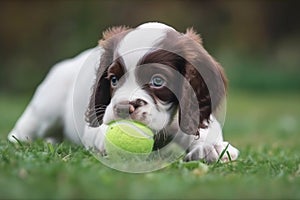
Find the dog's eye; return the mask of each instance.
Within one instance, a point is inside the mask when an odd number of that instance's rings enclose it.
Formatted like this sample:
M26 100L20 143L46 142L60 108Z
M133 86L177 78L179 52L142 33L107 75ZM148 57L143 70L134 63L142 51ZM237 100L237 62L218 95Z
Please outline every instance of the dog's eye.
M159 75L154 75L151 80L150 85L154 87L159 88L163 87L165 85L165 81L163 77Z
M113 74L110 78L111 85L112 87L116 87L118 83L118 80L116 76L114 75Z

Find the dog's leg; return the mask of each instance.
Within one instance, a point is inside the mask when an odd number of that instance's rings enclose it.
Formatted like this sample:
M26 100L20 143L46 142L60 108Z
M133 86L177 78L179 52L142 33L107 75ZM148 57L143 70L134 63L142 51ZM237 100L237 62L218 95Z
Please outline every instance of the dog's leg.
M39 137L45 137L45 136L47 132L55 123L55 117L53 116L48 116L44 114L46 113L41 113L42 109L40 111L40 108L35 108L35 106L30 103L22 115L17 122L15 126L11 132L9 133L8 138L11 142L16 142L17 140L24 141L31 141Z
M67 95L70 90L72 75L74 70L70 70L69 62L63 62L52 69L44 80L37 89L31 101L27 107L24 112L15 125L12 131L9 133L8 138L10 141L15 142L18 140L23 141L29 141L33 140L37 138L43 138L47 136L48 130L58 125L62 125L62 118L64 110Z
M200 129L200 138L196 138L196 136L186 135L186 134L182 137L181 137L180 141L177 141L180 145L187 149L187 153L185 157L185 161L199 160L203 160L209 163L216 162L219 158L221 162L226 162L236 160L239 154L238 150L227 142L223 140L222 130L220 125L218 121L212 117L208 129ZM220 158L222 152L226 150L225 154Z

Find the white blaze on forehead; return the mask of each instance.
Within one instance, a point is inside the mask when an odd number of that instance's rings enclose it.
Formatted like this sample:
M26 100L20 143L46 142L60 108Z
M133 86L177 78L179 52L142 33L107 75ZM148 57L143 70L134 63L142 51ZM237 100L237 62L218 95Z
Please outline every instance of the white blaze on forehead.
M124 81L121 79L125 79L123 84L118 88L113 96L112 101L113 103L117 103L120 101L134 101L138 99L142 99L146 101L146 102L150 102L152 100L151 98L144 89L141 88L141 87L136 81L134 70L130 70L120 79L122 83ZM113 102L117 99L118 102Z
M118 54L119 55L123 58L125 66L126 69L129 70L135 67L140 59L152 48L165 37L167 30L174 30L174 29L166 25L159 23L147 23L142 25L141 25L134 30L128 33L121 41L117 50Z
M148 22L150 23L145 23L137 27L138 28L146 28L161 29L171 29L175 31L176 31L175 29L165 24L157 22Z

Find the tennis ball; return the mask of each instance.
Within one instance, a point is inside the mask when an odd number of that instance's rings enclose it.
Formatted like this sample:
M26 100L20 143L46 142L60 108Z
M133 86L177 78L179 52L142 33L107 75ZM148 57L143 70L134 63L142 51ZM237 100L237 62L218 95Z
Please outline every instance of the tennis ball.
M108 156L112 156L117 154L122 157L126 154L128 155L133 154L151 154L154 142L153 135L154 135L151 129L145 125L138 122L127 120L118 120L120 121L115 121L109 124L108 131L107 129L105 140L105 145Z

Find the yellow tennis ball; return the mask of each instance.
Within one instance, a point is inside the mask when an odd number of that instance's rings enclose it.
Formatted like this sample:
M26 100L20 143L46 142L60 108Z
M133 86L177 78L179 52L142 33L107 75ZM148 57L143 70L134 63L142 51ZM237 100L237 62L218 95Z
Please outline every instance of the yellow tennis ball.
M109 124L108 131L107 129L105 140L105 145L108 156L115 155L117 154L122 156L125 154L151 154L154 142L153 136L154 134L150 128L138 122L127 120L118 120L120 121L115 121Z

